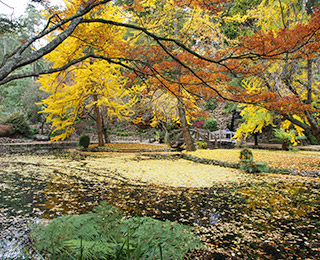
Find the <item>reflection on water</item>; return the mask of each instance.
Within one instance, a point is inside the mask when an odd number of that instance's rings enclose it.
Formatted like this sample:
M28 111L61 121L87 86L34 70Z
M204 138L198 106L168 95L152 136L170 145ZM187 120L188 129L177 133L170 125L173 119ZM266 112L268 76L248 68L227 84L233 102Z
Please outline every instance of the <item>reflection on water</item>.
M102 200L106 200L122 209L126 214L133 215L142 215L155 217L161 219L168 219L190 224L196 221L199 222L215 223L221 214L205 213L216 207L221 207L221 201L212 205L216 192L211 193L209 188L202 189L159 187L155 185L148 185L144 183L134 182L110 173L106 173L98 180L94 175L91 170L85 167L81 159L78 164L65 168L66 165L54 164L50 161L45 165L11 162L11 166L1 172L3 177L0 194L2 211L4 211L9 215L15 216L19 215L32 216L40 216L43 218L53 218L61 215L70 214L78 214L85 213ZM216 188L221 191L222 188Z

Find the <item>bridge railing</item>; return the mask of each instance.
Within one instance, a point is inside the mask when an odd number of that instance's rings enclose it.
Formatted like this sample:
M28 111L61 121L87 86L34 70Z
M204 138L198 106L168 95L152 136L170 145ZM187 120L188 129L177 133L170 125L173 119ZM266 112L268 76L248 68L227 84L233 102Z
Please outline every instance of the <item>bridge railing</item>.
M227 130L222 130L212 131L201 129L191 129L189 130L193 133L195 140L200 141L207 141L214 142L212 141L225 142L235 142L235 138L234 140L233 138L236 133L236 132L231 131Z
M214 144L216 147L221 145L222 144L228 144L232 145L237 142L236 141L233 137L234 136L236 132L231 131L227 130L223 130L211 131L203 129L191 128L193 129L190 129L191 134L196 141L205 141L205 142ZM171 144L181 144L184 142L183 137L182 129L177 129L172 131L173 132L169 134L169 139Z

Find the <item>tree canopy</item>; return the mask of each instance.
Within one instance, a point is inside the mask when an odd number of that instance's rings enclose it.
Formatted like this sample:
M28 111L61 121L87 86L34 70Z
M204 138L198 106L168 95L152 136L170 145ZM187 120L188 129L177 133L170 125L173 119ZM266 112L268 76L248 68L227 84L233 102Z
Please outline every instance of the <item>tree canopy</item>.
M297 0L265 1L256 1L245 8L245 1L201 1L185 1L169 0L165 1L143 0L139 1L83 0L67 1L65 10L55 10L47 14L47 24L42 30L4 57L0 69L0 85L16 79L54 73L63 73L77 68L87 60L102 61L122 67L121 73L129 77L129 81L138 80L140 85L147 83L163 88L180 99L182 90L199 98L208 98L215 96L222 99L260 107L303 129L308 134L312 134L320 142L320 130L318 122L318 90L317 57L319 50L320 15L314 3ZM58 52L59 56L54 59L54 65L49 68L40 68L27 73L18 70L45 57L49 59ZM257 78L263 83L250 89L228 84L236 77L246 79ZM242 28L242 32L231 37L225 31L229 24L238 25ZM78 48L72 48L72 43L77 43ZM31 53L27 52L31 47L35 50Z

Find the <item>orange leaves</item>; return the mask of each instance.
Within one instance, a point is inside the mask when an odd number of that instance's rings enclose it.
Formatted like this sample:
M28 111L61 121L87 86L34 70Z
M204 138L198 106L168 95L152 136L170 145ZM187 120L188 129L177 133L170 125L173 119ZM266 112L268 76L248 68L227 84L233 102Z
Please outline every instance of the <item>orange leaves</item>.
M199 6L200 7L205 10L214 11L221 11L225 8L226 8L228 3L233 2L230 0L215 0L211 1L199 0L192 0L194 1L186 0L175 0L175 3L179 5L185 5L189 7Z
M257 104L271 111L275 111L280 114L295 114L300 115L310 111L315 112L316 110L309 104L303 103L299 97L295 95L280 96L278 93L262 90L264 89L257 89L251 93L246 90L240 90L239 88L230 86L232 87L228 87L229 91L236 92L230 96L234 99L242 103Z
M215 21L211 15L207 12L208 6L217 7L217 3L223 3L226 1L215 1L208 3L201 1L157 1L155 10L150 9L148 14L143 13L136 23L158 36L151 40L142 35L138 41L140 45L132 50L130 57L135 59L140 59L144 62L139 64L139 73L145 73L148 78L148 85L152 88L161 88L166 90L181 99L181 87L187 92L202 96L212 96L215 94L213 88L225 81L228 77L225 68L217 66L213 63L200 59L186 50L186 49L212 57L206 54L216 52L216 47L213 46L212 41L220 42L220 35L219 22ZM136 2L130 6L134 11L139 2L142 6L149 1ZM211 84L212 88L204 83ZM184 48L179 42L185 44ZM170 39L167 42L164 38Z
M266 17L258 16L256 24L260 31L254 33L241 38L238 45L229 49L224 52L225 57L230 56L235 57L230 61L226 62L233 71L248 79L253 78L258 78L262 82L259 87L253 91L231 88L229 97L245 104L253 104L258 105L274 113L275 116L283 115L291 117L292 122L292 116L301 116L305 118L307 114L310 121L317 119L311 119L313 113L318 111L312 107L312 102L316 102L317 90L317 79L312 76L316 74L316 61L312 57L320 51L320 16L318 11L309 20L296 18L286 25L277 18L277 21L266 22ZM279 10L268 1L260 8L264 8L263 14L270 13L273 17L276 12L279 16ZM283 26L278 25L279 20ZM307 124L312 125L309 121ZM318 128L313 131L317 132Z
M236 55L240 55L244 54L250 57L263 58L267 59L269 58L274 59L285 53L292 54L292 58L302 57L307 58L313 55L313 53L320 49L319 39L320 35L320 18L319 13L316 13L308 22L307 24L300 24L294 28L289 28L281 29L276 32L271 30L266 32L261 31L256 33L250 37L247 36L242 38L240 48L235 48Z
M276 111L281 114L302 114L309 111L316 111L310 106L312 105L305 104L296 96L289 96L279 97L277 94L273 93L266 93L265 95L270 98L266 98L266 104L264 107L268 108L272 110ZM263 95L259 97L261 98L265 97Z

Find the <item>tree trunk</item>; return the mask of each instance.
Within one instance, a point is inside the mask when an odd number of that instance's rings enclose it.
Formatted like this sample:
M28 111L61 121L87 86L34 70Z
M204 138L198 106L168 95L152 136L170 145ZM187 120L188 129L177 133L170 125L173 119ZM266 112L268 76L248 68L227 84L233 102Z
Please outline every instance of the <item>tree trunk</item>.
M165 143L169 145L170 145L169 134L168 130L166 127L165 130L164 143Z
M319 145L320 143L320 127L315 117L314 117L312 112L307 112L307 115L308 121L310 125L310 130L308 129L310 133L314 136L318 143ZM307 130L306 132L308 132Z
M108 131L107 126L103 125L103 132L105 143L111 143Z
M178 99L178 105L179 117L182 129L184 139L187 151L195 151L196 149L193 139L188 128L187 120L186 119L185 108L182 99L177 97ZM178 12L176 12L176 19L174 19L174 27L175 35L178 35ZM177 77L178 81L180 81L181 71L181 66L180 66L178 67L177 68ZM182 89L180 84L180 94Z
M282 150L287 151L289 151L289 146L290 146L288 142L287 141L283 141L282 144Z
M189 130L187 122L184 108L181 100L179 98L179 117L181 124L183 135L187 151L195 151L196 149L194 142Z
M308 77L307 84L307 103L310 104L312 103L312 85L313 81L312 64L313 63L312 59L308 59L307 62L307 73Z
M258 146L258 133L254 133L253 136L254 134L254 145L257 146Z
M108 125L107 120L103 119L107 117L107 110L106 108L104 112L101 116L102 126L104 138L105 143L109 143L111 142L110 139L108 132ZM106 115L104 118L103 114Z
M98 144L99 146L103 146L104 145L103 136L101 115L99 108L96 104L94 106L95 118L97 130L98 140ZM98 97L97 95L93 95L94 102L96 102L98 101Z
M41 123L40 134L43 135L44 135L44 127L46 120L47 119L43 119Z
M163 130L164 134L164 143L170 145L170 141L168 128L168 124L166 123L164 123L160 121L160 128ZM166 122L168 121L167 119Z
M234 131L235 119L236 112L235 110L232 114L232 117L230 127L230 131Z
M311 133L315 138L317 141L319 145L320 143L320 131L319 127L315 128L316 127L312 128L311 129Z

